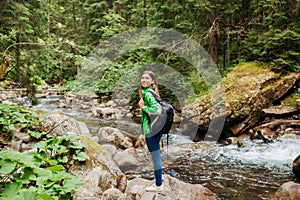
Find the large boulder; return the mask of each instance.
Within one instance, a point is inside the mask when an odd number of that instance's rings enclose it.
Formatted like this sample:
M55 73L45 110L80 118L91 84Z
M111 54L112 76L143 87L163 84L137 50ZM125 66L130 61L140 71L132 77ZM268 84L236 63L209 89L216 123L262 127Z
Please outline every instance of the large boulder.
M97 135L98 135L100 142L107 143L111 143L122 149L126 149L130 147L133 147L133 142L131 138L127 137L127 134L123 131L120 130L116 128L110 127L103 127L101 128L100 128Z
M277 190L275 194L271 199L274 200L299 200L300 198L300 184L292 182L286 182Z
M131 197L131 199L140 200L146 200L150 199L155 200L172 200L176 199L195 200L201 199L210 200L215 200L214 193L200 184L192 184L186 183L174 178L169 175L164 175L163 180L163 184L164 190L160 193L150 192L146 192L146 187L150 186L154 182L140 178L133 179L129 182L125 192L127 196Z
M89 135L89 131L85 123L78 121L77 120L62 113L52 112L54 113L47 113L47 116L40 122L42 130L55 137L57 136L61 136L67 133L72 133L76 134Z
M293 162L293 169L292 170L295 175L299 178L300 178L300 153L295 159Z
M80 136L81 141L85 144L86 147L85 150L89 158L84 165L75 165L70 168L71 172L81 179L83 182L83 186L77 190L73 199L75 200L90 199L100 199L104 192L105 191L111 188L115 188L124 193L127 183L126 177L113 160L110 155L102 146L95 142L89 137L84 136Z
M225 104L226 112L224 109L220 109L218 106L212 107L210 95L203 96L185 108L182 112L187 113L186 119L191 119L190 121L194 122L198 127L198 135L205 134L213 121L216 121L219 127L220 126L217 119L225 117L225 122L223 132L226 137L231 136L238 136L244 133L259 122L260 117L263 112L262 110L268 108L273 103L284 96L296 83L299 80L300 74L299 72L291 73L289 75L283 76L272 71L268 68L260 66L256 63L246 63L235 67L227 76L225 80L224 78L223 84L226 97Z

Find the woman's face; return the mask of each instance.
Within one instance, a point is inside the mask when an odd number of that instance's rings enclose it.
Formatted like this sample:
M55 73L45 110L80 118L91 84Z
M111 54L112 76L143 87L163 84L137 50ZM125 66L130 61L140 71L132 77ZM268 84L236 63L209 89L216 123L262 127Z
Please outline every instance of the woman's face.
M151 84L155 83L154 82L150 75L146 74L143 74L141 78L141 86L144 88L151 86Z

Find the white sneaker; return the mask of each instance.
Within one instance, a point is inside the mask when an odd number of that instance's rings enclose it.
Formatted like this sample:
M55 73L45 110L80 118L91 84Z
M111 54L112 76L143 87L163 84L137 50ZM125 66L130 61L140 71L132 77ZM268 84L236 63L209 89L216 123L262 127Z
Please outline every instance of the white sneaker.
M149 192L162 192L163 190L163 186L162 185L160 186L156 186L156 184L154 184L146 188L146 191Z

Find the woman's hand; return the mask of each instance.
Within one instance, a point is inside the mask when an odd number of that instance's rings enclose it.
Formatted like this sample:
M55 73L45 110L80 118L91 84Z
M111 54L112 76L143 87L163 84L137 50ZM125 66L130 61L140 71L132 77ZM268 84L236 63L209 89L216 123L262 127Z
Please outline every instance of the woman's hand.
M138 103L139 106L142 110L144 108L145 104L143 98L141 98Z

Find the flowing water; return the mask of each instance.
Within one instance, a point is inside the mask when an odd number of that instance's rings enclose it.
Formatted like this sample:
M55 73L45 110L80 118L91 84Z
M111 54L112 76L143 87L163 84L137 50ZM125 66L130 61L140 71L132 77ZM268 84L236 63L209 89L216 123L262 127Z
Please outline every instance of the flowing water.
M194 149L189 152L179 156L172 163L166 171L173 176L190 183L200 183L212 190L217 195L218 199L250 200L257 199L270 199L270 197L283 183L294 179L291 169L293 160L300 154L300 137L287 135L272 143L264 144L259 141L250 141L242 148L232 145L224 146L220 144L212 143L205 143L199 144L203 147L199 149ZM173 149L169 149L169 153L178 151L183 146L178 145ZM177 139L177 143L181 140Z
M277 140L273 143L265 144L260 141L244 141L246 145L243 147L237 147L237 145L224 145L213 142L205 142L193 143L187 136L182 136L174 129L172 129L168 147L164 147L163 159L164 167L164 172L183 181L191 183L199 183L205 186L214 192L218 200L265 200L270 198L283 183L294 179L292 172L292 162L300 152L300 136L292 135L286 135ZM97 133L99 127L109 126L116 127L133 134L138 134L140 125L132 122L122 121L101 120L83 115L80 110L70 109L57 109L57 105L60 99L60 95L45 99L41 99L42 103L34 109L61 111L87 124L92 134ZM152 165L148 159L144 165Z

